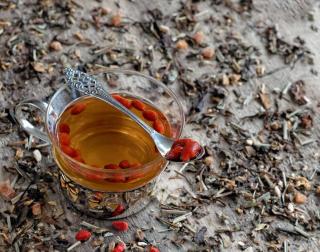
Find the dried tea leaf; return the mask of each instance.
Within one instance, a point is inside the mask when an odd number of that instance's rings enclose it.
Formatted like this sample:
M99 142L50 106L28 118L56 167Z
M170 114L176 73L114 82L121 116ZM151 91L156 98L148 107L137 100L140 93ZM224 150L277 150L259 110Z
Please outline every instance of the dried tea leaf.
M204 227L201 227L195 235L194 238L195 243L197 243L199 245L204 245L205 243L205 241L204 236L207 230L207 227L203 226Z
M304 81L300 80L299 80L295 82L290 86L289 93L294 102L295 102L299 105L303 105L307 104L307 99L305 95L306 94L305 89L305 85Z
M264 93L260 92L259 95L259 97L263 106L266 110L269 110L271 107L271 103L270 99L269 94Z
M33 65L33 67L35 71L40 73L44 73L46 70L45 65L44 67L43 63L37 62Z

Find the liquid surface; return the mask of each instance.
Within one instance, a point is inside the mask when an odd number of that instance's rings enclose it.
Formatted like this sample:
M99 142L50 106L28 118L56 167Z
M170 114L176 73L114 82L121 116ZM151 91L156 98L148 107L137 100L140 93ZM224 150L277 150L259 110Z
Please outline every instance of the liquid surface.
M127 184L132 184L136 187L144 184L159 173L164 163L151 138L146 132L131 119L116 109L104 102L94 97L83 97L71 104L62 114L57 123L57 130L60 148L66 154L82 163L101 169L102 172L108 169L115 169L115 175L107 178L103 177L96 178L85 170L75 169L74 164L70 164L61 154L57 156L59 167L68 175L84 186L94 189L114 190L119 189L124 190ZM144 102L143 107L130 105L136 99L133 97L126 97L125 103L129 101L129 109L151 126L161 130L164 135L170 136L170 126L164 115L154 107ZM150 167L142 174L134 174L134 171L129 171L130 175L119 179L119 174L121 168L125 174L127 169L136 169L158 158L160 162ZM121 161L126 161L127 166L120 168ZM152 111L156 116L156 121L152 114L145 111Z

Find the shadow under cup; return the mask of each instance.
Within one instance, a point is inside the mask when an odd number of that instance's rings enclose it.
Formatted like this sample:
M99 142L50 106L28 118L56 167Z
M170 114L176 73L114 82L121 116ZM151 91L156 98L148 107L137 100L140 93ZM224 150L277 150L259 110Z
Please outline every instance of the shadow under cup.
M96 168L79 162L63 153L59 147L56 131L56 125L60 116L65 110L67 106L77 98L76 94L66 87L61 87L53 96L48 104L42 101L34 100L30 100L24 101L17 105L16 110L16 117L23 128L30 134L50 143L51 143L53 156L59 168L59 179L62 192L75 209L92 216L96 218L120 218L128 216L141 210L149 203L155 184L157 176L163 171L168 162L160 156L136 169L125 169L109 170ZM184 116L181 104L173 92L160 82L152 78L136 72L127 70L108 70L99 73L95 73L95 77L101 84L106 86L107 90L111 93L120 93L138 97L145 102L150 103L155 107L160 110L167 119L170 125L173 139L179 138L181 134L184 124ZM47 134L41 131L30 123L22 116L21 108L28 105L36 107L46 114L46 128ZM121 182L116 182L111 179L120 175L124 177L136 178L129 181Z

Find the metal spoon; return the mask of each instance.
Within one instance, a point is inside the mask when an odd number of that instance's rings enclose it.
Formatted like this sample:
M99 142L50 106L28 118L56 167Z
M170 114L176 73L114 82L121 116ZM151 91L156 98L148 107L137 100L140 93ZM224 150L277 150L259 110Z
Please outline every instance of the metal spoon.
M167 137L159 133L152 128L137 116L117 101L104 89L102 85L98 83L96 79L92 77L85 73L69 68L65 68L65 74L67 83L70 87L75 89L86 95L91 95L96 97L108 103L127 115L139 125L150 135L154 142L158 150L163 157L167 159L166 156L170 150L174 142L174 140ZM199 154L193 159L188 161L188 162L199 159L203 156L205 151L202 146ZM185 162L179 161L174 161L183 163Z

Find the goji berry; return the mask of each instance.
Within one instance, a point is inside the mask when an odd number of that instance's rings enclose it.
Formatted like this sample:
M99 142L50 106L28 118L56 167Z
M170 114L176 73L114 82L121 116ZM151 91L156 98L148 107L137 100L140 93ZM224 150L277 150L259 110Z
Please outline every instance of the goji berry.
M181 153L181 157L180 155L181 160L185 162L190 160L196 157L199 152L201 149L200 144L195 141L194 141L187 144L186 144Z
M119 163L119 167L122 168L129 168L130 166L130 164L128 160L123 160Z
M112 213L111 215L113 216L117 216L124 212L125 211L125 207L121 204L118 204L118 205Z
M88 240L91 236L91 232L87 231L89 230L81 229L83 230L79 230L76 235L75 237L77 239L75 240L82 241L82 242Z
M156 247L155 246L151 246L149 251L152 252L160 252L160 250Z
M81 112L85 110L86 106L86 104L84 103L78 103L74 105L73 105L70 112L73 115L77 115L81 113Z
M108 164L103 167L106 169L119 169L119 166L115 164Z
M164 125L161 120L157 120L153 123L153 127L158 133L163 134L165 132L165 128Z
M112 227L118 231L119 231L123 232L128 230L128 226L129 227L127 222L125 221L113 221L112 223Z
M71 147L67 145L61 145L61 148L64 153L73 158L77 156L78 154L78 152L74 149Z
M130 109L132 105L132 101L123 97L119 95L113 94L112 97L124 106L129 109Z
M146 106L145 105L144 103L139 100L133 100L132 103L133 107L141 111L144 111Z
M59 138L60 144L65 145L69 145L70 143L70 138L68 134L66 133L59 133L58 136L59 134Z
M118 243L112 251L113 252L121 252L125 251L126 246L125 245L125 244L121 242L119 243Z
M65 133L69 134L70 132L70 126L69 128L68 124L64 123L60 123L59 126L59 132L61 133Z
M158 115L155 111L149 110L145 110L143 113L144 118L150 121L156 121L158 117Z
M78 156L74 157L75 161L76 159L77 161L85 164L85 162L83 158L82 159L81 155L76 155Z
M131 182L141 178L145 176L144 175L143 173L136 173L132 175L131 175L127 178L127 182Z
M183 149L183 147L178 145L176 146L175 147L170 149L169 153L167 153L166 158L173 161L178 161L180 158L181 153Z
M131 163L130 168L137 168L141 166L141 163L137 162L132 164Z
M111 179L108 179L112 182L119 183L125 182L126 179L125 178L123 174L113 174Z
M89 172L91 173L85 173L84 176L86 179L94 181L100 181L105 179L105 175L97 173L93 173Z

